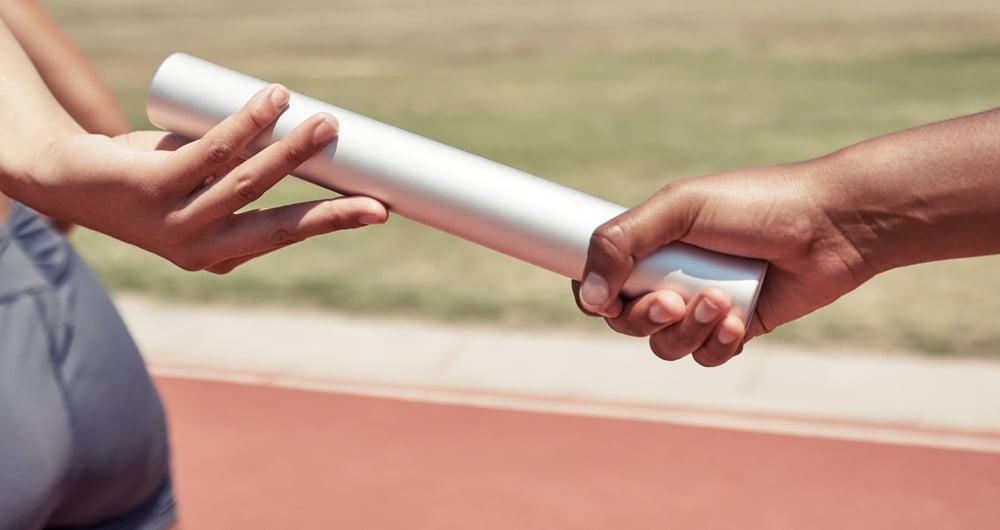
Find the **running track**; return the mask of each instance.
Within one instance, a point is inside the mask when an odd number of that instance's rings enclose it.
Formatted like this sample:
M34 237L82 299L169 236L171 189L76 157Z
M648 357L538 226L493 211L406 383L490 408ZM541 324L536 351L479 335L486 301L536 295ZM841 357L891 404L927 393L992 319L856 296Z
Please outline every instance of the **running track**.
M182 529L405 529L409 530L732 529L1000 529L1000 454L786 436L648 422L465 407L169 377L156 377L171 421Z

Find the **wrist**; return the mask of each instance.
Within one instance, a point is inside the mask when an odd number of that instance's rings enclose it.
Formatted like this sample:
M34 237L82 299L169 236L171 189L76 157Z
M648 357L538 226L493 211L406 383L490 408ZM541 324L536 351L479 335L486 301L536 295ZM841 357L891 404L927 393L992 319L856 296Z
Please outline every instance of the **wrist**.
M43 142L24 142L33 148L21 150L18 156L5 160L3 165L7 173L4 177L3 190L9 196L43 213L51 215L59 215L59 202L73 181L78 179L66 177L86 171L86 153L82 153L74 146L81 139L89 135L76 127L53 131Z
M827 157L831 168L831 180L840 190L828 204L831 219L874 274L900 267L924 262L989 254L1000 252L1000 241L995 236L995 228L1000 220L1000 131L1000 112L992 111L898 132L850 146Z
M39 168L51 162L51 156L66 139L86 133L65 111L56 105L43 107L33 116L13 114L9 129L0 133L5 149L0 149L0 170L3 174L4 182L4 189L16 193L30 192L33 185L38 182Z
M861 189L864 165L848 147L809 162L812 167L809 173L812 177L811 186L815 210L820 213L815 222L816 236L814 240L820 243L830 257L848 270L859 285L890 268L885 262L883 248L880 244L880 235L871 225L865 202L873 197Z

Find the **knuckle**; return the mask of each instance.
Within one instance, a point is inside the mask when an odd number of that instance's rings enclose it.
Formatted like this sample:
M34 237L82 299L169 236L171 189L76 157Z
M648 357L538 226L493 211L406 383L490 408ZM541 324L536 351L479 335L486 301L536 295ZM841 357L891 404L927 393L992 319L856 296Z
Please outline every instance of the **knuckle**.
M291 142L284 148L284 158L290 165L297 166L301 164L310 158L314 154L316 149L312 146L296 142Z
M353 217L340 213L335 213L331 216L330 223L334 231L341 230L347 230L357 228L362 225Z
M249 126L256 130L262 130L269 126L274 119L276 114L272 106L265 101L261 101L260 103L251 107L246 114Z
M591 235L591 246L604 253L613 255L620 254L625 244L625 234L620 225L614 221L610 221L599 226Z
M250 175L240 175L236 177L235 190L238 196L248 203L258 200L263 194L256 182Z
M594 258L609 260L618 267L633 265L635 260L632 254L627 233L617 220L612 220L598 227L591 235L589 251L592 262Z
M273 234L273 242L275 246L280 247L287 246L302 241L302 237L298 236L291 231L285 228L278 228Z
M236 147L235 141L231 138L217 138L212 141L209 148L209 153L212 159L217 162L225 162L233 158Z
M259 107L248 113L247 120L250 128L254 130L261 130L268 126L269 122L269 116L265 110Z
M361 214L347 209L341 208L337 201L331 201L326 210L327 219L326 224L331 227L333 231L353 229L363 226L359 219Z

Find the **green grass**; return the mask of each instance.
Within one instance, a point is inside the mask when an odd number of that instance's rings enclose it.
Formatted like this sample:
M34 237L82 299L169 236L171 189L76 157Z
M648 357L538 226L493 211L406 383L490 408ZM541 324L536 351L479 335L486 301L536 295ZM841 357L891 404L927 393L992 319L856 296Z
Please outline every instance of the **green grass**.
M460 0L246 1L56 0L47 3L112 84L136 126L149 126L143 115L144 90L158 62L173 51L187 51L450 144L624 204L634 204L673 178L813 157L877 134L997 106L1000 79L1000 3L984 1L772 1L708 0L699 2L532 0ZM564 279L398 218L389 225L315 239L255 261L224 277L182 272L152 256L83 230L75 237L79 248L113 289L184 300L225 303L306 305L359 314L596 330L602 326L577 314ZM917 351L943 355L1000 356L999 260L986 258L920 266L886 274L835 304L776 332L771 340L802 344ZM273 204L327 195L323 191L289 178L262 201Z

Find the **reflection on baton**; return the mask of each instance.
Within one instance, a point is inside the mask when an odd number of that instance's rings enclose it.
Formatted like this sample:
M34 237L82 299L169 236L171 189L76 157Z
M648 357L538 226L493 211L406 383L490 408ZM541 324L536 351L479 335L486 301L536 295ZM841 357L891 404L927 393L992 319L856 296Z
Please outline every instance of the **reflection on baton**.
M601 224L624 211L624 207L391 126L292 91L288 108L269 131L258 138L250 148L255 152L280 139L313 114L324 112L334 115L340 123L339 138L294 171L293 175L341 194L370 196L382 202L394 213L571 278L581 280L591 234ZM153 78L147 97L147 113L152 124L189 138L199 138L234 112L268 83L185 54L174 54L164 61ZM753 311L767 266L766 262L716 253L678 242L667 245L637 264L623 291L630 296L665 288L677 291L687 300L707 286L718 286L732 295L734 313L747 322Z

